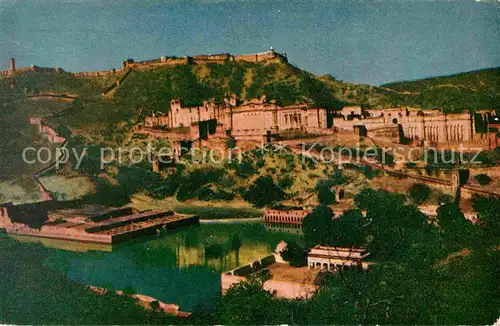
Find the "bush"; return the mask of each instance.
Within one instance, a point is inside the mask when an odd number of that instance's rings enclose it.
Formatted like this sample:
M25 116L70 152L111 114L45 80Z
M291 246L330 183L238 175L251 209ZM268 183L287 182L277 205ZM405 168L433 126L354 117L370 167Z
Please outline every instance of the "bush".
M292 241L288 241L286 249L282 251L281 255L284 260L288 262L291 266L299 267L307 265L307 253L305 249L296 243Z
M411 202L417 205L421 204L428 198L431 191L430 187L425 184L420 183L416 183L418 184L415 184L410 188L408 192L409 198Z
M243 193L243 198L252 204L257 207L263 207L275 204L285 198L285 195L283 191L279 186L275 184L271 176L261 176L256 179L246 192Z
M477 182L482 186L484 186L488 185L491 181L492 180L488 175L484 174L479 174L474 177Z
M317 192L318 202L322 205L330 205L334 203L335 203L335 193L328 187L323 187L325 186L318 188L317 187Z
M257 173L257 169L246 159L240 164L235 165L235 172L237 176L242 178L246 178L253 175Z
M332 183L333 186L340 185L347 183L347 179L344 175L342 171L337 169L338 170L335 170L331 178L329 179L333 182Z
M177 194L177 200L182 201L198 198L200 194L200 190L206 185L211 183L215 183L219 182L222 178L224 174L224 170L220 169L216 169L212 168L207 170L198 169L193 171L182 179ZM202 196L206 196L206 192L202 191Z
M437 203L440 205L451 203L454 201L453 196L452 196L448 194L440 194L436 199Z
M226 142L226 148L229 149L234 149L236 147L237 141L233 138L229 138Z
M283 189L289 189L293 184L294 183L292 178L288 175L285 175L285 176L279 179L278 181L279 187L281 187Z
M333 228L333 221L334 213L328 206L320 205L315 208L312 212L305 217L302 223L304 237L309 248L317 244L326 245L330 244L330 241Z

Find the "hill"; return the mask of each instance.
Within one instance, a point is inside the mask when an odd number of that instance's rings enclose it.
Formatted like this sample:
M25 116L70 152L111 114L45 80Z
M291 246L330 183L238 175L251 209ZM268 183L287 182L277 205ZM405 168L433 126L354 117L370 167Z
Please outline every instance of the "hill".
M398 93L387 93L395 96L389 96L390 100L395 101L399 100L408 105L429 108L437 108L442 107L450 109L461 109L465 108L474 109L483 109L497 107L500 102L500 68L487 69L456 74L447 76L428 78L419 80L398 82L386 84L380 87L397 92Z
M5 76L0 77L0 151L7 160L0 165L0 179L11 179L12 173L19 166L22 148L41 141L40 136L28 123L29 116L44 116L54 128L62 128L74 137L78 136L79 145L98 144L109 146L120 146L129 141L128 137L133 126L151 112L168 112L171 99L179 97L184 105L200 105L204 99L213 98L222 103L225 93L235 93L241 101L265 95L282 106L302 102L315 106L337 109L347 104L358 104L368 107L378 107L404 105L427 108L443 107L448 109L479 108L495 107L500 101L500 68L413 81L387 84L380 87L350 83L338 80L329 75L317 76L281 60L261 62L226 61L222 63L193 63L151 67L146 69L139 69L133 66L118 72L114 75L94 73L75 74L48 69L41 71L24 70L11 77ZM44 98L36 95L45 93L60 94L76 97L74 101L59 101L65 98ZM23 173L31 172L38 167L22 165Z
M206 99L212 98L222 103L225 93L235 93L241 101L266 95L269 101L273 100L282 105L305 102L311 105L337 109L348 103L360 103L370 106L382 105L384 97L377 94L388 92L372 86L343 83L330 76L318 77L285 62L262 62L256 63L231 61L225 63L185 64L157 67L149 69L138 69L132 68L128 74L122 72L116 76L94 77L81 77L65 72L30 72L17 73L12 77L0 78L0 102L3 106L1 114L6 117L14 115L17 122L2 127L13 129L4 137L9 139L16 138L21 141L20 131L30 115L54 116L49 118L50 124L67 128L74 134L81 135L91 143L110 142L114 145L119 144L125 133L146 115L155 112L168 112L171 99L179 98L184 105L200 105ZM69 109L67 103L62 104L56 103L47 105L47 99L26 102L27 98L35 96L41 93L69 94L78 98ZM103 90L110 89L119 78L123 78L119 85L103 96Z

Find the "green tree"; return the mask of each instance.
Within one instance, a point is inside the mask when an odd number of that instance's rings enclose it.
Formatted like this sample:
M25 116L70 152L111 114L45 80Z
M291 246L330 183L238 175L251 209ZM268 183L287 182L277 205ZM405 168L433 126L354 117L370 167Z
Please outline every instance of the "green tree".
M300 245L293 241L288 241L285 249L281 253L282 258L286 261L292 266L300 267L301 266L305 266L307 263L307 251Z
M334 180L328 179L325 180L319 180L316 185L316 191L318 199L318 202L322 205L330 205L334 203L335 203L335 193L331 189Z
M331 240L331 236L333 227L333 222L334 214L332 210L327 206L321 205L314 208L312 212L305 217L302 222L302 228L306 242L308 247L312 247L317 244L326 245L330 244Z
M480 238L484 241L489 245L500 245L500 198L487 197L478 195L474 195L472 201L472 205L475 211L479 213L478 225L479 225L481 234Z
M365 242L365 231L364 226L366 222L360 210L355 209L351 210L348 210L339 217L333 220L332 230L331 237L332 244L337 246L348 247L358 247L362 246Z
M273 298L272 294L264 290L260 281L256 279L253 279L240 283L230 288L226 293L219 301L216 306L215 313L217 317L217 323L222 324L242 325L259 324L276 324L286 322L282 315L277 303Z
M491 181L492 179L486 174L479 174L474 177L477 182L482 186L484 186L488 185Z
M244 199L252 204L257 207L263 207L271 205L277 203L285 198L285 194L279 186L275 184L271 176L260 176L252 183L247 191L243 195Z
M421 183L417 183L413 185L412 186L408 192L409 199L410 199L413 204L419 205L423 203L429 196L431 191L430 187L425 184Z
M437 210L438 223L442 230L444 239L450 250L458 250L464 247L474 247L477 243L477 230L470 221L466 219L458 206L454 203L449 203L439 207Z

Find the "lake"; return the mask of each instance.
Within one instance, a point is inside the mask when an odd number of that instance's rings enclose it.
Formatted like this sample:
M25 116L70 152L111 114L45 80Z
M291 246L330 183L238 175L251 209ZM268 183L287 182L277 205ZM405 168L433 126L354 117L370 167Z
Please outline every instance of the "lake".
M261 222L236 221L229 223L206 223L114 246L111 251L104 251L112 248L72 242L44 242L46 246L72 249L68 250L51 248L44 262L46 266L63 273L69 278L80 283L152 296L164 302L178 304L183 311L210 310L220 295L220 273L261 258L272 253L281 240L299 240L300 236L292 233L271 231Z

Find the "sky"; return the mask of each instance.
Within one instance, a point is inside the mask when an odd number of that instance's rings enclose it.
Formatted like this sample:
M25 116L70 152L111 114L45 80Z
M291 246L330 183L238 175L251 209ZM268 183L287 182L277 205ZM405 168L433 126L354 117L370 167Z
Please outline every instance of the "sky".
M500 8L491 0L476 1L406 0L206 0L165 1L131 0L74 0L68 1L46 0L0 0L0 70L8 67L10 57L15 57L17 67L32 65L63 68L68 71L93 71L120 67L122 61L129 57L138 60L157 58L163 55L178 56L229 52L235 54L262 52L272 47L277 51L284 51L292 64L319 75L328 74L344 81L377 85L389 82L415 79L500 66Z

